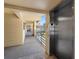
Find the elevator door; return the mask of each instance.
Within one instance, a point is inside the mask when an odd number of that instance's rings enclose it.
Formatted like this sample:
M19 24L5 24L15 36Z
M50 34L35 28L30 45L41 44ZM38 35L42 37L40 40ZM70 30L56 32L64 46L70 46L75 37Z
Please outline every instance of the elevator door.
M58 58L59 59L73 59L74 55L73 57L74 49L73 51L74 47L74 20L71 16L68 20L68 18L65 20L59 21L59 24L57 25L58 33L58 38L56 42L56 54Z

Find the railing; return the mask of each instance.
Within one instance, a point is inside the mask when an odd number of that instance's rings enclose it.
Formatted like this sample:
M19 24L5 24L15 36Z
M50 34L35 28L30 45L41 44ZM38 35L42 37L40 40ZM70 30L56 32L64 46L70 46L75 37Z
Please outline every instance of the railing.
M42 32L37 32L37 40L44 46L42 47L46 47L46 43L45 32L41 31Z

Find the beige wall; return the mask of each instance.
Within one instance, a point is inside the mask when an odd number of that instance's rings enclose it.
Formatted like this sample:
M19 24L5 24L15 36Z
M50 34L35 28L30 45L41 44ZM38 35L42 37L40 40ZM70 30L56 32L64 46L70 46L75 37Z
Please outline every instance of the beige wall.
M49 13L47 13L46 16L46 35L45 33L46 37L46 52L49 56L49 47L50 49L49 44L49 22L50 24L49 20L50 22Z
M5 13L4 20L4 46L6 47L18 45L23 44L23 40L24 42L23 37L23 25L22 20L21 20L18 18L13 14L11 14Z

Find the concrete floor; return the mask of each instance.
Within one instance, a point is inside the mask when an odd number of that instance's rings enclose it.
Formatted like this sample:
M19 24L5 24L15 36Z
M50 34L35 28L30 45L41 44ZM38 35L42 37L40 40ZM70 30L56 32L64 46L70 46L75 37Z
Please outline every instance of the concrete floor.
M45 52L43 48L37 41L34 37L28 37L30 38L26 38L25 41L24 45L12 47L6 48L4 50L4 59L45 59L45 53L44 55Z

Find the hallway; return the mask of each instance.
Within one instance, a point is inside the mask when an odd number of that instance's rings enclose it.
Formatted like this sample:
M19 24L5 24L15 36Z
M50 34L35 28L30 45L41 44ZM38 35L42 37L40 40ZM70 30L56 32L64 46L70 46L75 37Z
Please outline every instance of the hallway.
M18 46L13 47L5 48L5 54L4 52L5 59L45 59L44 54L45 53L43 48L37 41L37 39L36 41L34 37L26 37L24 45Z

